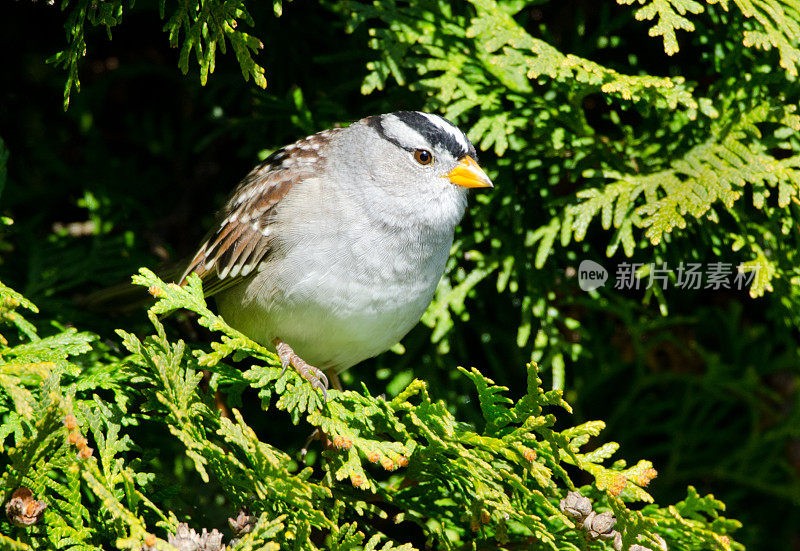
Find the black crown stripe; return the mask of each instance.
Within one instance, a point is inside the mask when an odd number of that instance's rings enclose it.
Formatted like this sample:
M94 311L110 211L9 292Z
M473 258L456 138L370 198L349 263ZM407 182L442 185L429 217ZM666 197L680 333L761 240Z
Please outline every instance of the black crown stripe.
M465 149L464 145L454 136L433 123L424 115L415 111L400 111L392 113L396 116L403 122L423 136L432 146L439 146L445 149L458 159L468 155L474 156L474 148ZM460 132L450 121L443 119L454 128L455 131ZM465 136L465 141L469 142Z

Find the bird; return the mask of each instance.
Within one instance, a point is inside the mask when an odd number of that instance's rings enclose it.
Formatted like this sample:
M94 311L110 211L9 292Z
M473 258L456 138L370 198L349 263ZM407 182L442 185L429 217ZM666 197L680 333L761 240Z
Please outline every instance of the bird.
M490 177L478 166L476 150L464 132L442 116L419 111L398 111L364 118L344 127L324 130L275 151L245 177L233 191L179 281L184 284L191 273L202 279L205 296L215 296L219 313L228 324L277 354L285 371L290 366L326 396L330 381L341 391L338 374L393 347L415 326L432 300L448 260L456 226L463 217L470 189L494 187Z

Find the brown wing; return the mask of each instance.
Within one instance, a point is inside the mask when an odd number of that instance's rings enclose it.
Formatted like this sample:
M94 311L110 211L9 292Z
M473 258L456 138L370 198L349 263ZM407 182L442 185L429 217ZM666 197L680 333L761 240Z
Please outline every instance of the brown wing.
M205 295L210 296L254 274L259 264L268 257L274 237L272 222L281 199L286 196L294 185L311 176L319 169L318 152L326 146L338 129L318 133L279 150L274 153L247 175L234 191L217 217L217 222L205 239L181 278L181 285L192 272L198 274L203 281Z

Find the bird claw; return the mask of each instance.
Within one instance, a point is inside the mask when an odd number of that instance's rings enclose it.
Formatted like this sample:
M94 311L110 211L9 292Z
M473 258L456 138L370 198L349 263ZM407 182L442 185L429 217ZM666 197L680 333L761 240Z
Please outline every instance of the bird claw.
M305 380L311 383L312 387L322 392L324 400L327 401L327 391L329 384L328 378L323 371L318 368L307 363L294 352L288 344L276 338L274 342L283 369L280 375L283 375L290 364Z
M322 371L315 367L303 362L304 366L293 365L295 368L302 377L311 383L312 387L322 392L324 400L327 401L328 379Z
M279 350L279 357L281 361L281 363L282 369L278 377L279 378L283 376L291 364L291 359L289 355L281 355Z

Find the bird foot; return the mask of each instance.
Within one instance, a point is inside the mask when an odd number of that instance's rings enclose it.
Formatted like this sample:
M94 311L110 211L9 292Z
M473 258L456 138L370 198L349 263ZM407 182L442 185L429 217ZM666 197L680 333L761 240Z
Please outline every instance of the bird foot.
M312 387L321 391L325 400L327 400L327 391L329 384L328 379L323 371L309 364L297 355L288 344L276 338L273 342L276 348L283 370L281 374L291 365L302 377L311 383Z

